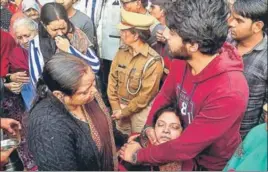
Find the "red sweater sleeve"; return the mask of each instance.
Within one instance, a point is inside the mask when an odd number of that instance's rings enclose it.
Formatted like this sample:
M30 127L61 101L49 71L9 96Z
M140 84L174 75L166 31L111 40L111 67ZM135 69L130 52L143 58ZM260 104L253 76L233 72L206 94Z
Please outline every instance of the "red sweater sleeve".
M247 100L244 95L242 95L236 92L228 93L223 91L222 90L223 94L218 91L211 94L215 96L209 98L205 103L205 105L199 113L195 117L192 123L188 126L180 137L176 139L160 145L149 148L142 149L138 152L137 157L137 161L141 163L149 163L153 164L158 163L164 163L174 161L185 160L189 160L195 157L203 150L214 142L219 138L226 132L234 125L239 125L238 119L242 120L241 119L246 108Z
M9 64L8 57L11 53L14 47L15 49L16 45L16 44L14 40L9 34L10 33L5 32L1 30L1 68L0 73L1 77L3 77L8 73L9 69Z
M175 72L170 72L166 79L162 88L158 94L155 98L150 112L146 122L147 127L148 126L152 126L152 123L155 112L162 107L170 103L171 103L172 100L175 100L176 92L176 75L173 75L177 73ZM174 67L176 66L174 65L173 65Z

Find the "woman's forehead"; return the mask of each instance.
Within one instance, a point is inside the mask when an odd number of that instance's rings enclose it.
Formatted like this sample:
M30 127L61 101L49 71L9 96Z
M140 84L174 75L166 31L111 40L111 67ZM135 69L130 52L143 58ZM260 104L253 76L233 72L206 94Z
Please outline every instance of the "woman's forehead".
M85 74L81 77L80 84L79 88L83 88L82 89L85 87L89 87L87 86L92 85L95 80L95 76L93 72L89 67L86 72L87 73L83 73Z
M174 113L176 112L163 112L159 117L157 120L158 121L162 121L168 123L176 123L180 124L180 120L179 117Z
M61 27L65 25L67 23L62 19L58 19L60 20L55 20L49 23L49 27L53 28L57 27Z

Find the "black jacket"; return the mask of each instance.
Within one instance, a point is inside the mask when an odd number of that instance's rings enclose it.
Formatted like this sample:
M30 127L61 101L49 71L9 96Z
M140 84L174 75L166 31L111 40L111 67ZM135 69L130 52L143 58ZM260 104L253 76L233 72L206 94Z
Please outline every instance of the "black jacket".
M29 148L40 171L51 171L49 170L57 171L61 170L68 171L92 171L107 170L102 168L102 165L100 160L101 156L90 134L89 125L71 116L59 102L53 98L47 98L42 100L34 107L29 116L28 131L28 139Z

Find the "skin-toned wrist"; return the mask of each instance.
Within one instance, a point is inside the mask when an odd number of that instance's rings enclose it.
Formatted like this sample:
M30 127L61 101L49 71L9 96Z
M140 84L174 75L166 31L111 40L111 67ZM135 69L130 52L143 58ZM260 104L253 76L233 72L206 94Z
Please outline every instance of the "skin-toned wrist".
M14 74L10 74L9 76L11 81L15 82L16 80L15 79L15 75Z
M133 153L132 158L132 163L136 165L138 165L139 164L137 160L137 155L139 150L137 150L137 151Z

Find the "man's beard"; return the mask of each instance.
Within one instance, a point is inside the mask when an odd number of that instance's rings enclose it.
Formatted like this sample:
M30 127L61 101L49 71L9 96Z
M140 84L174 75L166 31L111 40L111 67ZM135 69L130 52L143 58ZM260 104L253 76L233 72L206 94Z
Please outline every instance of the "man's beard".
M171 56L171 59L185 60L189 60L192 58L186 53L186 49L183 45L180 49L174 52L172 52L167 46L167 50L168 52L170 58Z
M176 56L172 55L171 56L172 59L185 60L189 60L192 58L188 56L178 55L174 55Z

